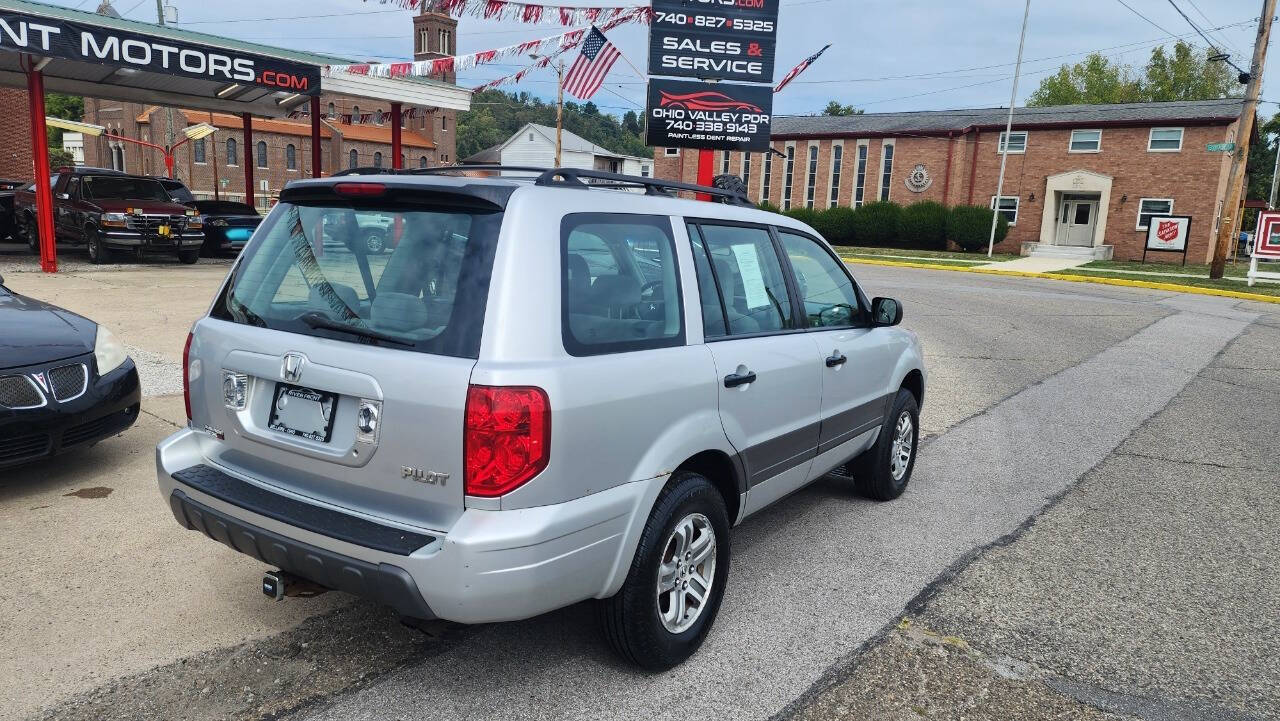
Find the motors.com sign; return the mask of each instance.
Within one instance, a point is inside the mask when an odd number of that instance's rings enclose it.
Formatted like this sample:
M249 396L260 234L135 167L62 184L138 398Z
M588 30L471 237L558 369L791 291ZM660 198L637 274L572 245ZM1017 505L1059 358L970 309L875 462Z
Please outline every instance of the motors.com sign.
M128 67L147 72L260 86L307 95L317 95L320 91L320 67L253 54L241 53L190 43L89 25L82 23L5 11L0 13L0 49L36 55L118 67Z

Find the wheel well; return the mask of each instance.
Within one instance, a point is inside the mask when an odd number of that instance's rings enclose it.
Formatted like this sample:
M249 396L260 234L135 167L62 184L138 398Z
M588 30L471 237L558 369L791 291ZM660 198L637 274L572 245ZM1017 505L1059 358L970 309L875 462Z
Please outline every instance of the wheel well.
M731 525L737 520L740 508L740 494L738 480L738 472L732 459L724 451L708 450L697 454L682 462L676 470L687 470L699 473L709 479L723 497Z
M923 407L924 382L922 373L918 370L913 369L906 376L902 384L902 388L906 388L914 395L917 405Z

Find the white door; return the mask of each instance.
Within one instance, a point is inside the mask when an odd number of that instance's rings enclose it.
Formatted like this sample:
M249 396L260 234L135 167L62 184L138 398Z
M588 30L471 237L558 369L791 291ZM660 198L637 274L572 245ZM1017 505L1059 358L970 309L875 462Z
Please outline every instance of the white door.
M1089 247L1093 246L1093 232L1097 217L1097 201L1081 201L1071 200L1063 202L1063 210L1059 220L1058 239L1058 245Z

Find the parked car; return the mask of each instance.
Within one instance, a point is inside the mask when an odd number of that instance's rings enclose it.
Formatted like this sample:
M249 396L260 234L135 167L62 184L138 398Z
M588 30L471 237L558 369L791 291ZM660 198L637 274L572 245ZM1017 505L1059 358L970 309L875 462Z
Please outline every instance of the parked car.
M232 251L239 252L262 221L262 216L251 206L241 202L210 200L196 200L189 204L198 211L204 220L205 241L202 250L203 255L212 256L222 252Z
M14 213L15 197L16 193L25 183L21 181L0 179L0 241L7 240L22 240L18 236L18 229Z
M168 194L175 202L192 207L196 200L193 194L187 186L181 181L176 179L160 176L150 176L155 178L165 189Z
M0 468L26 463L92 444L125 431L136 421L139 412L140 386L136 369L125 349L105 327L64 309L9 291L0 277Z
M740 193L645 178L563 169L532 177L456 178L431 174L339 177L291 182L203 318L194 324L184 352L188 426L158 444L157 471L161 495L179 523L278 568L263 578L263 591L276 599L307 582L376 599L408 617L478 623L527 618L588 599L599 599L607 638L623 659L654 670L679 664L699 647L718 613L730 568L730 527L838 468L850 473L857 490L877 500L893 499L905 491L915 462L925 373L919 341L899 325L902 306L889 297L870 300L816 231L795 219L755 209ZM399 246L375 265L359 238L358 212L404 227ZM586 186L582 177L654 190L644 194ZM672 189L707 193L724 204L668 197ZM328 232L348 251L325 252L319 235Z
M175 253L182 263L196 263L204 240L203 220L197 211L174 202L162 185L153 178L94 168L62 168L51 180L53 196L55 233L59 241L82 244L86 247L90 261L96 264L110 262L116 251ZM24 237L33 251L38 249L35 214L34 183L17 193L15 212L19 215Z

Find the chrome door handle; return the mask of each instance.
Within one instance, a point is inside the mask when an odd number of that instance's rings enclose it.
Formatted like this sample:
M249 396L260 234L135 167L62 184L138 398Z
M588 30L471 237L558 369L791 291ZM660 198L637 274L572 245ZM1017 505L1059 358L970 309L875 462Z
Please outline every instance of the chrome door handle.
M748 371L744 373L736 373L725 376L723 385L727 388L731 388L755 382L757 377L754 372Z
M831 368L841 365L847 362L847 357L837 352L826 358L825 361L826 367Z

